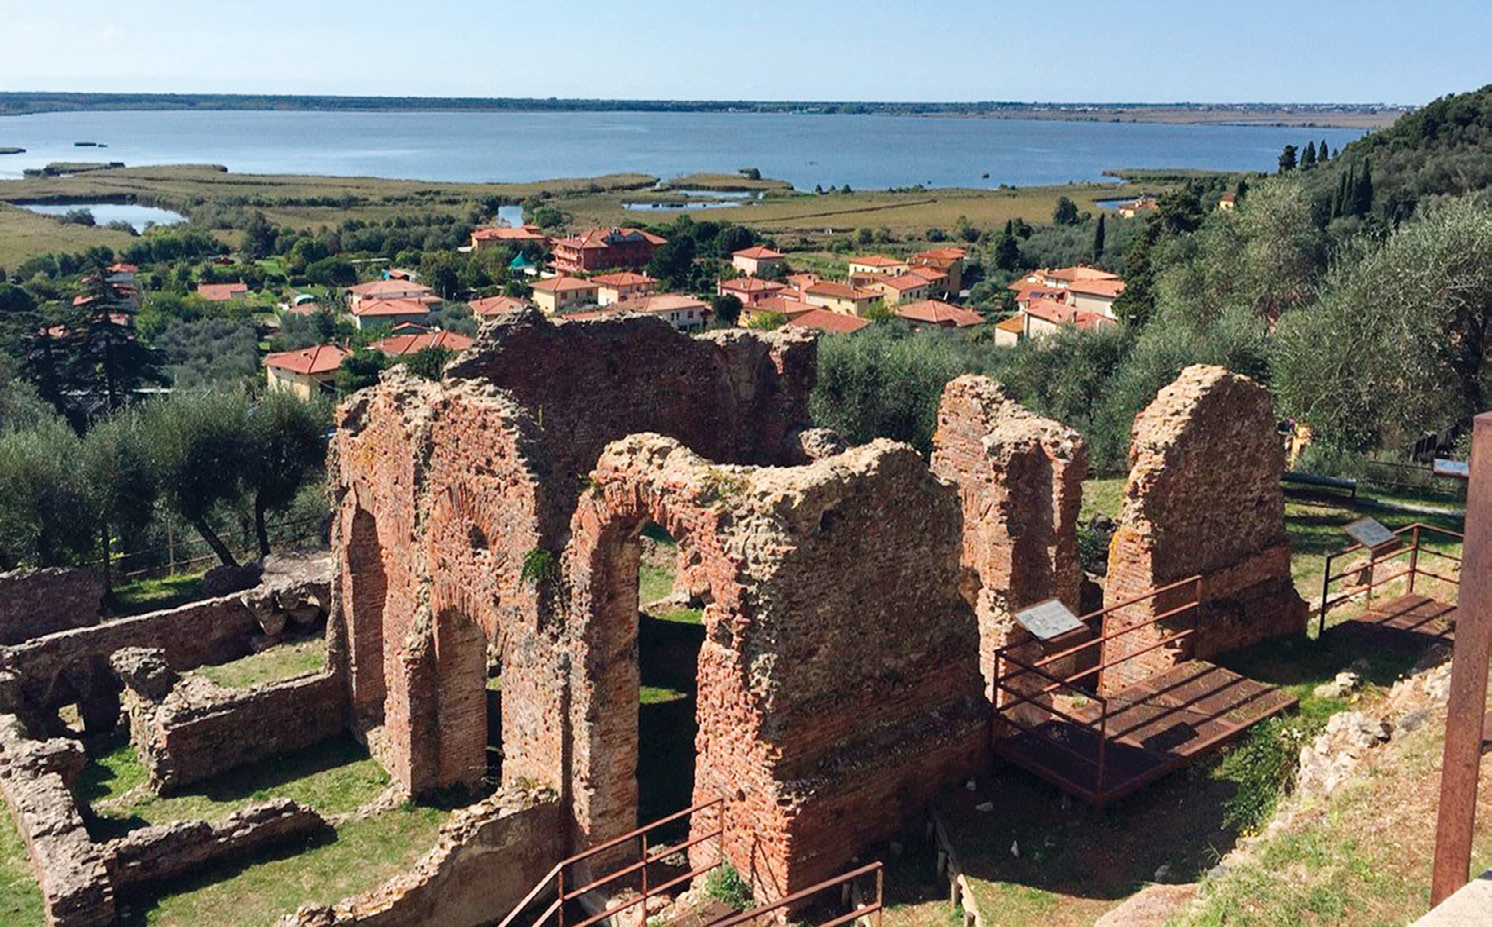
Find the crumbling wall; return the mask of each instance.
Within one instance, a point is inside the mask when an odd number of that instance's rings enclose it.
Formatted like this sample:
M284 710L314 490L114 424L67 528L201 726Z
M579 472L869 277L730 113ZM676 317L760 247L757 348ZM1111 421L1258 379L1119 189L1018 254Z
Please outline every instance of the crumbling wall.
M1190 366L1137 417L1132 431L1131 467L1118 524L1110 550L1104 605L1110 607L1194 575L1201 575L1203 605L1195 638L1134 655L1191 625L1189 612L1105 643L1104 662L1125 661L1105 672L1103 688L1111 692L1190 657L1205 658L1276 635L1303 633L1307 608L1292 584L1280 479L1285 465L1268 392L1253 380L1216 366ZM1108 614L1104 634L1143 624L1185 604L1190 591L1184 588Z
M472 927L492 923L513 909L563 854L563 811L555 794L508 789L469 807L457 810L441 829L436 846L411 868L378 888L330 906L307 905L277 921L277 927Z
M1018 611L1050 598L1058 598L1075 614L1081 614L1080 591L1083 575L1077 551L1077 526L1083 480L1087 477L1088 453L1085 440L1073 429L1037 415L1014 401L999 384L985 376L962 376L946 385L940 405L931 466L935 474L958 485L963 511L963 565L969 572L962 587L980 623L980 661L988 699L995 700L996 651L1008 647L1017 659L1033 660L1043 654L1039 643L1013 618ZM1045 682L1029 674L1016 683L1040 688Z
M97 623L103 596L102 584L91 571L73 568L51 568L37 570L0 573L0 645L10 645L71 628L90 626Z
M678 538L689 585L706 587L705 640L698 659L696 805L724 796L725 853L764 898L786 894L840 871L863 847L917 818L933 794L974 767L987 737L988 716L977 666L977 626L957 590L961 518L954 488L935 479L911 447L880 441L801 468L759 468L711 464L667 437L638 435L613 443L601 457L574 518L561 581L569 596L560 648L571 666L569 724L576 732L569 762L573 814L591 843L620 834L636 821L637 665L637 532L652 521ZM695 833L708 830L718 819L698 814Z
M191 784L204 781L228 770L316 744L344 732L347 719L346 682L333 672L314 673L240 690L224 689L201 675L177 678L159 650L126 649L115 653L111 661L124 683L124 706L130 721L131 740L148 774L150 787L165 795Z
M25 844L42 893L49 927L101 927L115 921L115 898L102 849L91 840L71 789L88 761L77 741L58 739L44 741L33 739L20 718L13 714L0 714L0 789ZM7 678L0 686L8 689L15 681Z
M103 849L106 867L116 893L133 892L193 873L233 863L281 846L300 844L331 834L331 826L316 812L286 798L252 804L217 821L184 821L140 828L110 842Z

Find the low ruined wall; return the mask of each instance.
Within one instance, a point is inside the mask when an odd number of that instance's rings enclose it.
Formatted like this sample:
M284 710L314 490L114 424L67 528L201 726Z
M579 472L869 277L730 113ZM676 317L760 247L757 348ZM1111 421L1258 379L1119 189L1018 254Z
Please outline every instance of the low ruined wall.
M52 568L39 570L0 573L0 645L10 645L67 629L90 626L97 623L104 589L97 577L87 570L68 568Z
M557 798L551 793L535 793L510 788L458 812L442 827L437 846L409 870L370 892L345 900L330 907L307 905L277 921L277 927L469 927L496 922L508 914L563 856L563 817Z
M173 681L158 651L125 650L115 656L116 669L131 658L134 665L120 673L125 685L124 703L130 719L131 738L147 770L151 786L163 795L228 770L312 745L337 735L345 728L348 715L346 686L339 675L326 671L242 690L225 689L199 675Z
M59 740L43 741L31 739L19 718L12 714L0 714L0 789L25 844L43 896L48 927L100 927L115 921L115 897L101 848L92 842L70 787L87 762L76 741Z
M107 844L104 851L106 865L116 891L122 893L249 857L282 845L301 842L330 832L330 826L319 814L286 798L251 805L215 822L184 821L138 829Z

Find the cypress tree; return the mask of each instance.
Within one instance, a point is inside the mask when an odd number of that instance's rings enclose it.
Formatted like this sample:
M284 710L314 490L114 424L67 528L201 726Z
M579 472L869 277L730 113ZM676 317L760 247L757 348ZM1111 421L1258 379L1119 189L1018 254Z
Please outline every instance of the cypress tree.
M1317 162L1317 156L1316 147L1314 141L1308 141L1301 158L1300 165L1302 169L1309 169L1315 167Z
M1330 156L1329 147L1327 141L1323 139L1318 150L1318 163L1324 163L1330 160Z
M1358 178L1354 192L1354 215L1366 216L1372 211L1374 191L1370 168L1370 164L1365 163L1362 175Z
M1100 213L1095 230L1093 244L1093 259L1095 262L1100 261L1104 250L1106 233L1105 222L1105 216Z
M1234 192L1236 201L1241 201L1246 195L1249 189L1246 178L1240 178Z
M1295 145L1286 145L1283 150L1278 160L1279 173L1283 174L1293 171L1297 165L1297 150Z

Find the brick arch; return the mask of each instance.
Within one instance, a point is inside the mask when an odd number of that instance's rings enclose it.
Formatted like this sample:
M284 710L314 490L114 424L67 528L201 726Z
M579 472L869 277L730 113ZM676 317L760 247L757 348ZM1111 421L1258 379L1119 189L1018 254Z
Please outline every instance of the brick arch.
M645 475L613 474L600 477L582 497L573 518L564 567L569 599L565 632L572 642L570 701L571 735L569 789L579 844L594 844L626 832L639 825L637 771L640 673L638 656L640 532L649 524L659 525L677 540L684 583L706 591L705 638L697 671L697 706L737 703L746 696L737 667L711 672L706 665L720 662L724 650L711 643L732 636L733 615L741 599L736 567L720 547L715 513ZM728 772L710 770L706 756L696 753L694 802L711 799L733 779Z
M358 727L366 730L383 722L386 691L385 670L384 615L388 591L388 580L383 545L379 537L377 521L369 509L355 502L348 518L342 580L345 596L349 675L354 719Z
M481 787L487 772L487 636L476 622L459 607L446 607L436 614L433 632L435 680L435 717L438 721L428 742L436 747L434 766L437 786Z

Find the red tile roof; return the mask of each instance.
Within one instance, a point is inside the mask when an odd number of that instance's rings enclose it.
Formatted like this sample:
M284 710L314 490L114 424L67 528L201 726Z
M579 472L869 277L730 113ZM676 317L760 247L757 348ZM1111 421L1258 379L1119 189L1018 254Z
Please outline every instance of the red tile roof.
M895 307L895 313L898 317L914 322L937 325L945 327L969 327L980 324L984 319L977 312L941 301L929 299L918 301Z
M880 298L880 294L875 291L865 290L846 284L830 281L820 281L807 287L802 291L806 294L838 299L869 300Z
M106 269L111 273L126 273L133 274L138 272L138 268L136 265L124 263L115 263Z
M1105 280L1120 280L1119 275L1086 265L1077 265L1061 268L1037 270L1032 276L1038 279L1043 278L1066 282Z
M926 287L930 281L921 276L910 272L908 273L883 279L877 282L897 290L902 291Z
M856 332L872 324L869 320L858 318L820 307L791 319L785 325L801 327L832 333L851 333Z
M431 308L421 301L405 299L365 299L357 304L351 311L357 317L374 317L411 315L420 316L428 314Z
M609 288L632 287L655 284L655 279L644 274L629 272L615 272L589 278L591 283Z
M208 301L227 301L232 299L235 294L248 292L247 284L240 282L222 284L204 283L198 284L196 291L197 296Z
M1030 316L1055 324L1075 327L1080 330L1089 331L1118 323L1101 313L1078 309L1074 307L1047 299L1039 298L1031 300L1026 306L1025 311Z
M960 260L966 257L967 250L953 245L926 250L913 255L913 260L921 259L926 260L949 261Z
M733 257L739 257L756 260L768 260L785 258L785 254L763 246L753 246L733 253Z
M545 278L535 281L532 285L532 289L547 292L555 293L598 289L597 285L591 281L579 278L561 275L555 277Z
M344 359L353 352L339 345L318 345L295 351L272 353L264 357L263 364L267 367L274 367L305 375L330 373L336 371Z
M392 356L401 356L415 353L426 348L437 347L456 352L463 351L472 346L474 339L459 333L441 330L396 335L373 343L370 347Z
M476 300L469 303L470 308L477 316L490 317L520 311L525 308L529 308L532 304L525 300L508 296L500 295Z
M1117 298L1126 288L1125 282L1118 279L1089 280L1075 281L1069 285L1068 290L1073 293L1110 298Z
M848 258L848 263L876 267L890 267L899 266L907 263L906 261L895 259L881 255L869 255L865 256Z
M746 307L746 311L754 313L759 312L772 313L791 317L813 311L823 307L818 307L798 300L779 296L763 298L754 306Z
M667 243L665 238L636 228L625 227L621 228L600 228L590 229L559 240L558 244L577 249L597 249L609 247L622 241L642 239L656 246Z
M616 302L605 309L612 314L627 313L662 314L674 311L694 309L709 313L712 309L707 302L685 294L677 293L663 293Z
M786 285L775 281L765 280L754 277L739 277L719 281L720 290L732 290L746 293L777 292L787 289Z
M478 228L472 232L473 239L478 240L543 241L547 241L547 236L539 230L538 226L526 225L520 228L516 228L504 226Z
M909 273L920 277L929 283L934 283L940 281L945 281L949 279L949 274L929 266L915 266L910 269Z
M408 280L376 280L347 288L350 293L361 298L404 297L408 294L423 295L434 294L434 289Z

